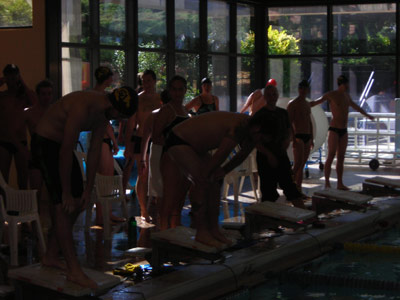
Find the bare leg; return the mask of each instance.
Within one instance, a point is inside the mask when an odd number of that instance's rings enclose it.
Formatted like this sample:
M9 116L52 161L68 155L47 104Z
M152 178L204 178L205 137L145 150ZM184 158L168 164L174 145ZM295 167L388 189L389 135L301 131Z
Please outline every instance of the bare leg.
M304 158L305 147L304 142L300 139L296 138L293 142L293 152L294 160L293 171L296 184L299 190L301 190L301 186L303 178Z
M15 164L17 172L18 185L20 189L27 189L28 187L28 180L29 176L28 167L28 159L26 156L19 152L17 152L14 157L15 161Z
M328 138L328 155L325 164L325 173L324 171L325 177L325 185L326 189L331 187L330 182L331 166L337 150L339 139L338 134L334 133L336 132L329 131Z
M337 161L336 165L337 179L337 189L344 190L350 190L348 187L343 184L343 177L344 163L346 148L347 150L348 135L346 134L339 139L339 144L337 150Z
M146 221L150 221L150 220L147 208L147 201L148 181L148 167L145 172L142 174L138 174L137 180L136 187L137 196L141 211L141 217L145 219ZM135 155L135 158L137 162L140 160L140 155Z
M131 159L127 161L123 170L123 180L122 178L123 184L123 188L126 192L127 187L131 174L134 163L135 162L134 159ZM126 197L126 201L129 201L129 197Z

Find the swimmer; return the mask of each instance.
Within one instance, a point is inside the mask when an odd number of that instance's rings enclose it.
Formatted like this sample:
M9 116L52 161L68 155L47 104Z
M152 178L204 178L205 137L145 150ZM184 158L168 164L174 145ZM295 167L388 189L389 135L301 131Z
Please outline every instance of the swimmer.
M337 183L337 189L342 190L349 190L349 188L343 184L343 180L344 160L347 147L348 137L347 129L349 109L350 107L359 112L371 120L375 118L367 113L353 101L348 93L349 89L349 80L344 75L340 75L337 79L338 88L336 90L328 92L318 99L310 103L311 107L322 103L327 100L332 113L332 117L328 131L328 155L325 164L325 188L330 188L331 186L330 182L331 166L335 155L337 155L336 161Z
M297 187L301 192L303 177L303 170L309 156L310 151L313 147L313 129L311 119L311 107L309 103L306 99L306 97L309 92L309 84L307 80L302 80L298 86L298 97L290 101L287 108L291 125L292 133L294 162L293 169L294 176Z
M49 238L47 251L42 260L43 265L54 267L66 268L66 279L79 285L93 289L97 288L97 284L83 272L75 252L72 230L75 222L80 213L85 210L90 200L94 184L95 175L98 167L103 139L109 120L129 117L137 111L137 94L130 87L121 87L108 94L91 90L74 92L64 96L49 107L36 127L36 134L32 138L37 147L37 152L34 159L41 162L41 172L47 187L52 204L50 208L50 214L52 218L52 227ZM79 164L73 152L81 131L92 131L87 160L87 180L85 189L83 186ZM66 262L66 266L59 259L60 250Z
M212 89L212 81L208 78L203 78L201 82L201 94L195 98L185 105L186 109L190 111L193 107L195 110L196 114L201 114L207 112L215 111L219 111L219 98L211 93Z
M263 89L257 89L252 93L250 94L240 112L241 113L245 113L248 109L249 111L249 115L253 115L260 109L266 105L265 99L263 93ZM269 79L266 85L267 86L271 85L276 87L277 83L276 83L275 79Z

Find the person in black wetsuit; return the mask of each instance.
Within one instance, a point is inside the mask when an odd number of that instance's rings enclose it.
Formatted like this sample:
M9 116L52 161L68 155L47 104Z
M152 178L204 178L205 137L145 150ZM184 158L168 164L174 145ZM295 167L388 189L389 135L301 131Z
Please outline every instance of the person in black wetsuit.
M185 105L186 109L188 110L195 109L196 114L201 114L207 112L215 111L219 111L219 100L217 96L213 95L212 94L212 83L210 79L208 78L203 78L201 82L201 87L202 93L198 96Z
M182 77L177 75L172 78L168 85L168 92L170 97L170 101L166 105L162 106L159 112L155 117L153 131L153 139L159 140L157 142L163 144L170 131L173 127L189 118L188 110L183 106L183 102L187 88L187 81ZM181 220L180 212L185 201L186 193L179 193L180 190L176 189L176 193L171 196L173 197L163 197L162 201L159 205L158 211L160 212L160 229L164 230L170 227L174 227L180 225ZM190 182L181 173L176 167L168 163L169 157L162 153L160 163L163 185L163 196L165 193L165 189L177 185L181 185L190 188ZM175 176L163 176L166 174L172 174Z

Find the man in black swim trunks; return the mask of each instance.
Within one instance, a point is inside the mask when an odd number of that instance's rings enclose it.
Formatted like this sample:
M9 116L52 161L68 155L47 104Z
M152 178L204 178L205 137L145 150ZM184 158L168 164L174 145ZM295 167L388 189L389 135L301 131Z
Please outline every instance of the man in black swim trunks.
M51 199L50 214L52 218L52 224L46 253L42 258L42 264L46 266L55 267L66 269L66 279L87 288L96 288L97 284L84 273L80 266L75 253L72 229L77 218L89 203L100 156L102 142L109 120L123 117L127 118L137 111L137 93L129 87L122 87L114 90L111 94L106 94L93 90L73 92L64 96L49 107L36 127L36 135L32 138L35 145L35 160L40 161L40 168ZM92 132L87 158L87 181L84 190L81 182L79 166L73 153L78 138L81 131L88 131ZM59 259L60 250L66 262L66 266Z
M371 120L375 118L367 113L353 101L348 93L349 89L349 81L343 74L337 78L338 88L325 94L320 98L310 103L311 106L317 105L322 103L327 100L331 109L332 117L330 124L328 136L328 155L325 164L325 188L331 188L330 181L331 166L336 153L337 155L336 169L337 175L337 189L344 190L349 190L349 188L343 184L343 175L344 161L348 139L347 129L349 108L351 107L367 117Z
M298 97L289 102L287 109L291 125L293 136L293 153L294 161L293 170L295 181L300 192L302 188L303 170L309 156L311 148L313 147L313 128L311 120L311 108L309 102L305 99L309 91L309 84L307 80L302 80L298 86Z

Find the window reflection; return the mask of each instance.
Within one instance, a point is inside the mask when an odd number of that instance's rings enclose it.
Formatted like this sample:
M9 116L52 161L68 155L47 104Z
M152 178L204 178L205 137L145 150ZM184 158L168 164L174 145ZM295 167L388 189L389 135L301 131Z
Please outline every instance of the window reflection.
M62 42L85 43L89 42L89 1L71 0L62 0L62 19L61 30Z
M139 46L146 48L162 48L166 46L166 4L165 0L138 0L138 22Z
M199 45L199 0L192 0L188 1L176 0L175 3L175 48L180 50L181 49L187 49L185 50L196 49Z
M213 83L213 94L219 98L219 109L222 111L230 111L229 94L229 83L228 79L229 69L229 60L227 56L217 55L213 55L208 57L208 76Z
M187 92L185 98L185 103L189 101L199 94L199 88L197 84L198 80L199 68L199 54L184 54L178 53L175 57L175 74L183 76L187 80L188 86Z
M116 45L120 45L124 43L125 31L125 0L100 0L100 44Z
M213 0L211 0L206 3L208 3L208 11L207 15L208 17L207 21L208 29L208 47L210 51L217 52L228 52L229 32L229 6L226 2Z
M65 46L62 50L62 95L70 93L74 91L83 90L90 88L91 68L90 63L88 57L88 52L86 49L78 48L66 48Z

